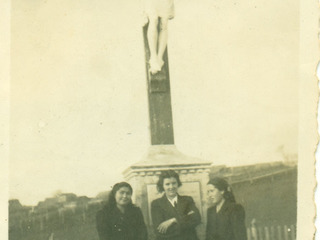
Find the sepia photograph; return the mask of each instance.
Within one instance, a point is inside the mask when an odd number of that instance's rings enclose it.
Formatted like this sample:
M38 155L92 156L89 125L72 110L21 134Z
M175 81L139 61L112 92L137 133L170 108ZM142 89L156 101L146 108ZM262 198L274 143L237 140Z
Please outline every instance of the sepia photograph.
M5 197L7 239L12 240L299 240L315 239L314 221L316 210L313 193L316 186L315 167L315 153L318 143L317 124L318 80L316 76L319 57L319 3L299 0L267 1L259 0L227 1L215 0L116 0L66 0L11 0L7 6L9 23L6 54L11 57L7 66L9 80L2 90L7 112L3 111L8 127L0 146L7 153L8 163L3 175L8 181L2 183L9 193Z

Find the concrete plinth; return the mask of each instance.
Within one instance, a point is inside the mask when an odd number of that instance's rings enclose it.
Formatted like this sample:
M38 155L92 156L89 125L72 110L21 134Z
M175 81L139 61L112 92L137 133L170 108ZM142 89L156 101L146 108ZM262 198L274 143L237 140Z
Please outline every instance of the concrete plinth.
M175 145L154 145L149 148L147 153L142 160L126 169L123 174L127 182L131 184L134 190L132 198L134 203L141 208L149 229L152 229L152 224L150 208L151 202L162 195L157 192L156 185L161 171L170 169L175 171L179 174L182 185L178 191L180 195L185 195L192 196L201 215L202 219L202 224L196 228L200 239L204 239L204 234L206 219L206 192L205 188L209 178L209 170L212 162L207 162L200 159L187 156L178 151ZM148 235L152 236L152 232L150 230Z

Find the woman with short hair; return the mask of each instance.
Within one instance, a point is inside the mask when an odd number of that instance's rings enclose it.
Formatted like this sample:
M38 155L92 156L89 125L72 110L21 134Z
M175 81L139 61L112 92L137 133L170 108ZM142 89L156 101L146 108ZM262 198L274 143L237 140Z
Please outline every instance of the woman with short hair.
M114 185L110 194L109 195L109 200L105 207L97 213L96 218L96 225L100 240L147 240L147 231L142 214L140 208L132 204L131 196L133 191L131 185L125 182L121 182Z
M151 210L152 220L156 236L156 240L196 240L198 239L195 228L201 221L200 214L191 196L180 196L177 192L179 187L182 185L178 174L172 170L168 170L161 173L157 184L157 188L160 193L164 192L163 196L153 201L151 205Z
M247 240L247 237L245 223L245 213L244 209L241 205L236 203L235 198L231 189L227 181L218 177L210 179L207 185L207 194L209 200L213 206L207 209L207 221L206 236L206 240Z

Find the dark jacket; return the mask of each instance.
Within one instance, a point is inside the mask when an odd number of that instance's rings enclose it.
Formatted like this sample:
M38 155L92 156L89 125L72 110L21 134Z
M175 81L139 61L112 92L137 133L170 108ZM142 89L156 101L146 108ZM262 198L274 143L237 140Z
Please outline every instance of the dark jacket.
M116 207L112 208L108 208L106 207L98 212L96 216L96 225L100 240L147 240L147 232L143 217L140 208L139 208L131 204L126 210L124 214Z
M212 207L207 210L207 223L206 236L206 240L247 240L247 237L245 223L245 213L244 209L241 205L227 201L223 205L218 213L216 211L216 206Z
M151 205L151 210L152 220L157 240L198 240L196 233L195 228L201 221L200 213L196 207L192 197L186 196L178 196L177 207L173 207L165 195L160 198L153 201ZM157 229L160 224L165 221L172 218L176 218L177 222L172 224L168 229L166 233L164 234L159 233Z

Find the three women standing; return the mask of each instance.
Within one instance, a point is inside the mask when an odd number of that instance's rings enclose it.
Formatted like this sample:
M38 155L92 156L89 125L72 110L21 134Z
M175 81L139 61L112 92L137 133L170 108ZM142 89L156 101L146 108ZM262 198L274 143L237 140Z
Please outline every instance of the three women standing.
M146 226L140 208L132 204L131 196L133 191L131 186L127 182L122 182L114 185L111 192L109 196L109 200L107 204L102 210L98 212L96 216L96 220L97 228L100 240L148 240Z
M155 200L151 203L151 215L156 237L156 240L198 240L195 228L201 221L201 217L191 196L182 196L177 193L178 189L182 184L177 173L171 170L161 172L157 185L158 191L164 193L162 197ZM127 182L122 182L114 185L109 197L109 202L102 210L97 213L97 229L99 234L100 240L147 240L148 238L146 226L140 209L132 204L131 198L132 194L132 188ZM234 196L227 182L221 178L212 178L207 185L207 190L208 197L213 206L207 209L207 217L206 240L247 240L245 222L245 213L243 207L235 202Z

